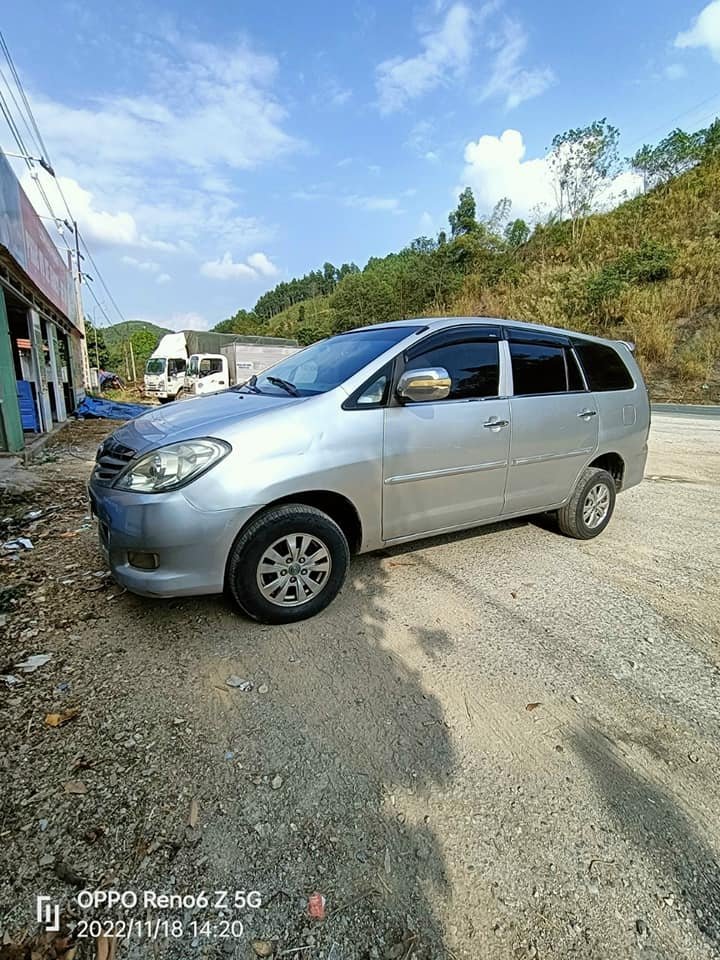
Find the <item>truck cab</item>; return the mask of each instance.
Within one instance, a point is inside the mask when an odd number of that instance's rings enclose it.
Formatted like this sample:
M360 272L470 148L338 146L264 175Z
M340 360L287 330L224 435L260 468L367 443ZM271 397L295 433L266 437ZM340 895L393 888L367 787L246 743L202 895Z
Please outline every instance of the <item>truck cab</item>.
M194 396L206 394L225 389L230 385L228 362L225 356L218 354L192 354L189 358L185 371L184 382L184 389L187 394Z
M152 356L146 363L144 379L144 393L150 397L156 397L160 403L165 403L176 399L179 393L184 387L186 361L185 357L172 357Z

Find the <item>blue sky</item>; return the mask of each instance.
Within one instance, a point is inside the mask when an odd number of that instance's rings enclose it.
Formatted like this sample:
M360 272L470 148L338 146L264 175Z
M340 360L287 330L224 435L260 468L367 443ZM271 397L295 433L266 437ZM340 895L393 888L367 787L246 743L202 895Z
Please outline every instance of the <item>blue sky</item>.
M605 116L621 129L623 154L679 125L692 130L720 114L720 0L613 0L591 5L568 0L477 0L305 2L238 3L137 0L116 4L36 0L31 9L16 3L4 12L2 28L26 87L63 190L123 314L174 327L209 327L254 300L277 282L322 265L325 260L363 262L442 228L459 187L472 185L482 212L503 196L512 198L514 214L528 216L552 203L544 157L554 134ZM95 290L113 320L117 317L98 283ZM13 151L9 130L2 128L0 145ZM61 207L51 180L45 185L54 206ZM33 185L25 173L23 181L35 203ZM627 176L617 190L634 188Z

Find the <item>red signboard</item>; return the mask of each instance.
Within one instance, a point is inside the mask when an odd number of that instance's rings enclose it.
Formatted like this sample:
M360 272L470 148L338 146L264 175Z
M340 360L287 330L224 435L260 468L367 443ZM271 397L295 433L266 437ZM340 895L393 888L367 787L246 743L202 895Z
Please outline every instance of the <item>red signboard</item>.
M67 264L58 250L17 180L7 160L0 149L0 242L54 306L77 326L77 313L72 288L72 276Z
M19 191L22 219L25 236L26 261L24 266L26 272L34 282L65 315L69 316L68 301L68 268L22 189Z

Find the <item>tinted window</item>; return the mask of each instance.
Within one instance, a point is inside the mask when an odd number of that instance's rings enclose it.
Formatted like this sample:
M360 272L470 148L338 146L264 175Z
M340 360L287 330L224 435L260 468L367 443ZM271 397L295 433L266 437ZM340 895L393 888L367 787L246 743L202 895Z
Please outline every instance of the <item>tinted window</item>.
M618 353L611 347L587 341L575 344L575 348L584 369L589 388L594 391L603 391L632 389L634 385L633 379Z
M282 378L294 384L300 395L307 396L326 392L336 387L361 370L370 362L420 328L410 325L400 325L391 327L371 327L338 335L314 344L276 364L257 377L255 388L263 393L280 394L286 392L269 382L267 376Z
M441 367L447 370L453 383L448 399L462 399L497 396L498 392L499 372L498 346L496 342L466 340L462 342L438 346L422 352L408 360L405 370L411 370L432 367Z
M512 362L514 395L524 395L566 392L568 388L564 352L564 347L541 344L510 342L510 350Z

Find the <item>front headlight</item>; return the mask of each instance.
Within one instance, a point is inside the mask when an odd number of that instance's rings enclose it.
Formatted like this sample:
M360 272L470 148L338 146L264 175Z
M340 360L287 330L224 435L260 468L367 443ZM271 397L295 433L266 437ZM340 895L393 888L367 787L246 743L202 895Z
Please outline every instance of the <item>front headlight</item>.
M172 444L152 451L141 457L136 463L132 463L114 484L115 489L128 490L145 493L169 491L185 485L204 473L226 456L231 450L231 446L223 441L212 438L205 438Z

